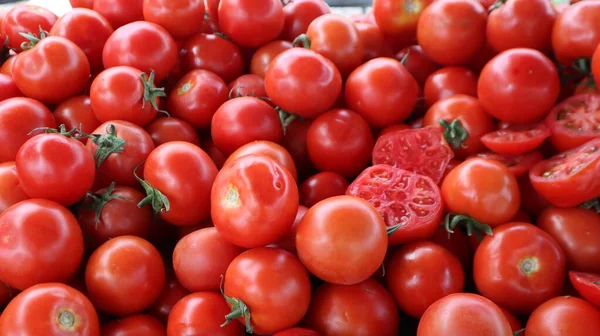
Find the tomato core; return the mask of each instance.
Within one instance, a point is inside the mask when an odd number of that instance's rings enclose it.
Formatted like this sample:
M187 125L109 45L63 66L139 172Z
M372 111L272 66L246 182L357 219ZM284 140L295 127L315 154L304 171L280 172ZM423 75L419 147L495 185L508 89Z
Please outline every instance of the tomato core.
M72 331L74 328L76 320L75 322L75 316L72 312L68 310L65 310L60 312L57 319L61 329L68 331Z
M535 257L529 257L522 259L519 265L521 270L524 274L528 276L531 275L539 270L539 260Z
M237 206L239 203L239 192L236 187L232 186L231 185L226 195L226 204L229 206Z

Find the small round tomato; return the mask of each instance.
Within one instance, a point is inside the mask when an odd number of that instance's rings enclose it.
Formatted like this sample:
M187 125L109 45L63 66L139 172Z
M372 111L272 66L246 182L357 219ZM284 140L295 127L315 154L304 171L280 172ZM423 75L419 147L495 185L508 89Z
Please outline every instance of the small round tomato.
M288 41L292 41L300 35L306 33L311 22L322 15L328 14L332 11L324 0L295 0L287 3L283 8L284 16L284 27L281 33L280 38Z
M144 0L143 5L143 14L146 21L156 24L164 28L175 40L182 40L200 31L204 19L205 11L205 5L203 0Z
M459 259L449 251L437 244L427 241L423 241L406 245L394 253L386 267L386 279L388 287L402 311L415 318L420 318L430 305L449 294L462 292L464 285L464 273Z
M512 335L510 324L499 307L491 301L482 296L468 293L455 293L447 296L437 301L429 307L420 320L417 332L417 336L437 336L447 334L450 330L453 334L460 335L483 335L508 336Z
M359 330L362 335L394 336L399 335L399 316L396 305L390 293L374 279L368 279L360 283L348 286L344 285L326 284L321 285L314 294L306 319L306 325L321 335L356 335Z
M69 334L87 336L100 336L100 326L97 314L93 305L84 294L66 285L57 283L47 283L34 286L17 295L6 308L0 318L0 336L7 336L17 335L22 336L36 336L42 334L46 336L60 336Z
M393 0L373 0L373 13L377 25L385 35L392 36L397 39L414 39L417 34L417 25L422 12L434 0L403 0L399 1Z
M436 102L442 99L450 97L456 94L460 94L477 97L477 75L469 69L461 67L445 67L432 73L426 80L424 86L424 92L425 102L427 106L431 106Z
M291 49L293 47L291 42L284 40L275 40L263 46L256 50L252 57L250 65L250 72L259 76L263 78L266 76L267 70L272 60L278 55L284 51ZM299 1L292 1L289 5L283 8L287 8L296 5ZM323 2L322 0L314 0L316 1Z
M9 75L0 74L0 102L1 102L10 98L18 97L23 95L14 82L14 80Z
M215 147L214 143L213 143L212 139L208 139L202 142L201 143L201 148L208 154L219 170L223 167L224 164L228 157Z
M299 194L294 178L285 167L269 157L262 155L249 155L241 157L226 165L218 174L212 189L211 202L211 212L214 225L224 237L228 241L236 245L251 248L265 246L276 241L286 233L292 225L297 212L299 201Z
M580 1L566 8L557 18L552 31L552 46L557 60L564 65L571 65L576 59L584 57L591 57L600 42L600 3L595 1Z
M591 304L579 298L568 296L554 298L542 304L532 313L527 323L526 328L527 336L557 336L561 334L572 336L585 336L600 331L600 311Z
M404 60L404 65L422 87L424 85L429 77L441 67L427 57L419 45L412 45L404 48L393 57L400 61ZM474 78L474 82L473 86L476 87L476 81ZM472 90L476 92L476 88Z
M556 106L547 117L546 122L551 135L550 139L555 148L562 152L579 146L589 141L600 137L600 94L596 94L592 93L579 95L569 98Z
M311 299L311 286L308 272L297 258L289 252L275 248L255 248L240 255L233 260L227 269L224 279L224 287L223 294L232 308L232 312L226 316L227 322L235 319L246 324L246 332L268 335L294 326L299 323L308 310Z
M589 302L592 303L598 307L600 307L600 275L596 274L569 271L569 278L571 283L582 297Z
M301 221L308 210L308 208L302 205L300 205L293 224L286 234L283 235L279 240L272 244L268 245L270 247L274 247L282 249L294 254L297 255L296 244L296 237L297 229Z
M264 83L264 78L260 76L253 74L247 74L239 77L228 85L229 93L230 98L237 97L251 96L259 98L266 98L267 96Z
M531 152L541 146L550 135L548 127L543 123L527 125L513 125L506 123L501 123L495 131L485 134L481 139L482 143L489 149L500 154L513 155L520 155Z
M102 327L102 336L120 336L133 335L156 336L165 336L165 328L161 322L157 318L144 314L140 314L136 315L133 315L118 319L105 324Z
M75 217L70 213L68 209L52 201L39 199L21 201L10 207L0 215L0 234L3 238L0 242L0 280L15 289L24 290L36 284L54 282L69 282L77 271L83 258L84 244L82 233Z
M375 208L366 201L357 197L345 196L336 196L322 201L313 206L305 215L297 229L296 244L298 255L303 263L312 274L330 283L347 285L356 284L365 280L375 273L382 263L386 253L388 243L385 223Z
M384 35L381 31L375 24L367 23L354 23L358 32L360 38L362 42L364 50L364 54L363 61L364 62L380 57L384 57L392 56L391 49L387 46Z
M237 44L246 47L258 47L276 39L282 32L284 25L284 19L283 6L281 0L262 0L259 7L253 0L220 0L218 11L218 21L222 32Z
M184 287L180 283L173 272L168 272L166 282L161 294L149 310L148 313L157 318L166 325L169 316L176 303L191 293Z
M10 57L4 62L0 68L0 73L12 77L12 70L14 63L18 57L16 55Z
M502 52L491 60L482 70L478 84L478 93L482 106L491 116L506 122L521 124L527 124L539 121L551 110L558 97L560 89L560 82L558 72L553 62L537 50L521 48L517 48Z
M443 247L456 256L460 261L465 272L469 272L472 268L473 251L470 245L469 238L462 230L456 230L452 233L449 233L445 226L439 226L439 227L434 236L430 240L434 243Z
M239 47L229 40L221 36L213 34L196 34L186 40L181 53L181 61L185 71L190 71L196 69L208 70L214 73L223 79L227 83L242 75L244 71L244 61Z
M66 128L70 130L76 128L85 133L92 134L101 124L96 117L92 109L90 96L80 95L78 96L72 97L64 101L54 109L54 116L58 125L65 125ZM79 139L85 143L89 140L87 138Z
M424 9L418 21L417 32L417 39L426 55L435 62L444 65L459 65L464 64L471 60L484 45L487 16L485 8L478 2L474 0L449 0L447 1L434 1Z
M299 190L300 192L300 202L306 206L311 207L317 203L325 199L336 196L344 195L349 184L345 177L336 173L330 172L323 172L312 176L305 180L301 185Z
M512 174L517 178L527 175L533 166L543 160L543 155L538 151L534 151L529 153L520 155L513 155L499 154L491 152L485 152L475 155L480 158L488 159L497 161L505 165ZM522 199L526 198L523 195Z
M298 180L296 167L293 159L287 150L278 144L268 141L253 141L239 148L228 157L224 165L226 165L241 157L249 155L264 155L269 157L284 167L294 178L294 180Z
M30 33L39 37L40 30L49 31L58 19L56 15L47 9L39 6L29 5L17 5L7 12L3 19L0 31L9 41L8 47L17 51L22 51L21 47L23 43L28 41L21 33L27 34ZM2 40L0 43L5 43Z
M384 128L393 124L400 123L408 118L416 104L419 87L416 80L400 62L389 58L377 58L365 63L352 72L347 80L344 93L345 101L348 107L362 115L371 126L379 128Z
M94 0L69 0L71 7L76 8L85 8L92 9Z
M8 162L0 163L0 214L13 205L29 198L25 193L20 185L17 173L15 162Z
M140 21L144 20L143 13L143 0L93 0L93 10L99 13L108 20L113 28L116 29L129 23L136 21Z
M98 309L114 316L125 316L141 312L150 307L160 295L166 280L164 263L158 250L151 244L142 238L131 236L122 236L109 240L94 251L87 263L85 274L85 281L89 298Z
M146 130L152 139L156 147L168 142L175 141L185 141L196 145L200 144L199 136L194 127L185 121L174 117L168 117L166 118L159 118L154 120L151 124L146 127Z
M288 151L294 160L299 175L306 174L314 170L308 156L307 143L307 137L308 131L312 122L311 120L303 120L297 119L287 126L284 136L281 142L282 146Z

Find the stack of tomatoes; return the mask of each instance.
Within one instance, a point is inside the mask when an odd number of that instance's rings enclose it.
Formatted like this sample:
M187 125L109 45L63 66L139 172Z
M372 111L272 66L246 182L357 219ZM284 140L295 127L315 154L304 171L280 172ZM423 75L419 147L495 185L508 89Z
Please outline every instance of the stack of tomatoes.
M71 0L74 9L60 18L44 8L19 4L0 17L1 62L0 73L0 310L0 336L114 335L181 335L374 336L510 335L524 330L526 336L600 335L600 89L600 1L512 0L374 0L371 13L350 18L334 14L322 0Z

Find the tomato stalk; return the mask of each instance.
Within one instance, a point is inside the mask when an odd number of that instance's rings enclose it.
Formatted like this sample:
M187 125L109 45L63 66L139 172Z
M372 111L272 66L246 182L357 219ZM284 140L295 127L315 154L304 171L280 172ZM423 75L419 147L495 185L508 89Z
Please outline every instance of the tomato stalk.
M591 58L579 58L573 62L572 67L577 71L582 74L589 75L591 72Z
M63 330L71 330L74 326L76 322L76 320L75 316L72 312L68 310L63 310L65 311L61 311L57 319Z
M526 330L524 327L523 329L521 329L517 331L516 330L513 334L513 336L519 336L523 334Z
M282 125L283 133L285 136L287 129L287 128L291 123L297 119L298 119L298 116L294 114L290 114L290 113L278 107L276 107L276 111L278 112L280 121Z
M166 212L170 211L170 202L166 196L162 192L157 189L153 187L146 181L142 179L137 175L137 170L143 162L134 169L134 175L137 180L142 186L147 194L148 195L137 204L138 208L141 208L147 204L151 204L152 208L156 214L160 212Z
M116 127L112 124L107 125L107 134L103 135L99 134L92 134L91 139L97 146L96 152L94 154L94 158L96 162L96 169L98 169L111 153L120 153L124 151L124 147L126 143L123 139L117 137L116 132Z
M113 181L103 194L88 193L85 197L91 200L85 204L85 206L94 210L95 214L95 228L97 231L100 220L101 213L104 207L109 202L115 199L127 200L130 201L130 200L124 197L117 195L112 195L113 192L116 185Z
M466 147L462 144L468 139L469 135L468 131L463 127L459 119L455 119L450 124L448 121L441 119L443 120L439 120L439 124L443 127L444 131L443 135L447 142L451 145L453 150L458 150Z
M160 109L157 104L156 99L163 97L167 97L164 88L158 88L154 86L155 74L154 70L152 70L149 75L145 73L141 73L141 78L144 88L142 107L143 109L145 106L145 104L149 102L156 111L166 114L168 116L168 112Z
M487 9L488 11L488 13L490 13L495 10L503 6L507 1L508 0L498 0Z
M600 197L598 197L583 203L580 207L586 209L593 210L600 214Z
M394 225L396 226L387 227L387 229L386 229L388 237L392 235L396 232L401 228L401 225Z
M62 135L68 138L73 138L79 140L82 138L90 138L91 136L82 131L78 128L74 128L69 131L66 130L66 126L62 123L58 128L58 129L46 127L36 128L27 134L31 135L34 133L41 131L45 133L57 134Z
M457 214L448 214L445 219L444 225L448 233L450 234L454 233L454 230L460 225L465 228L468 236L472 236L474 232L480 242L483 238L482 232L488 235L493 236L492 228L488 225L481 223L470 216Z
M255 328L251 324L251 316L250 311L248 307L244 302L239 299L229 297L223 293L225 299L231 306L231 312L225 316L226 320L221 326L222 327L226 326L232 321L244 316L246 332L252 334Z
M40 27L39 30L39 37L32 33L20 33L18 34L28 40L21 44L21 49L26 50L32 49L36 45L42 40L50 35L49 34L49 33ZM7 37L7 41L8 43L8 39Z
M400 62L402 65L406 65L407 60L408 60L410 53L410 49L407 49L407 52L403 56L400 61Z
M311 47L311 42L307 34L302 34L297 37L296 37L292 43L293 47L297 47L301 45L303 47L306 49L310 49Z

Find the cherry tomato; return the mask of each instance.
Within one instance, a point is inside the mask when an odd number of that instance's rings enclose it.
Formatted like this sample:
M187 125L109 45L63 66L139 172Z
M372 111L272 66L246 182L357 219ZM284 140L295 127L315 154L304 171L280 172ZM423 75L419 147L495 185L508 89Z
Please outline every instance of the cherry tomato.
M92 134L101 124L96 117L92 109L90 96L80 95L78 96L72 97L64 101L56 107L53 114L58 125L65 125L67 129L71 130L71 129L76 128L85 133ZM85 143L87 142L88 138L81 139L81 141Z
M143 13L143 0L93 0L93 10L99 13L108 20L113 28L115 29L135 21L140 21L144 20Z
M236 97L251 96L259 98L266 98L267 96L264 83L264 78L260 76L253 74L247 74L241 76L232 82L228 85L229 93L229 97Z
M0 215L11 206L29 198L22 189L17 174L15 162L8 162L0 163Z
M439 227L434 236L430 239L432 242L441 246L448 250L459 259L465 272L469 272L471 269L473 253L470 245L468 236L461 230L456 230L452 233L448 232L444 225Z
M39 6L29 5L17 5L7 12L2 21L1 30L2 34L7 38L9 42L8 47L19 52L22 51L22 43L29 41L19 33L30 33L39 37L40 30L49 31L58 19L56 15L47 9Z
M538 151L534 151L529 153L520 155L513 155L499 154L491 152L485 152L475 155L480 158L488 159L497 161L505 165L512 174L517 178L527 175L533 166L543 160L542 154ZM523 196L522 199L526 197Z
M412 45L403 49L393 57L400 61L405 60L404 65L417 81L422 87L426 82L430 75L437 71L441 67L427 57L419 45ZM473 91L477 91L474 88ZM476 84L473 85L475 88ZM476 80L474 80L475 84Z
M249 155L264 155L269 157L281 165L297 180L297 171L293 159L287 150L278 144L268 141L253 141L241 147L230 155L225 162L226 165L241 157Z
M431 106L438 101L452 96L456 94L462 94L474 97L477 97L477 75L469 69L461 67L446 67L432 73L425 82L424 87L424 94L426 106Z
M159 146L165 143L173 141L185 141L196 145L200 144L199 136L194 128L190 124L183 120L172 117L167 118L159 118L155 120L149 125L146 128L146 130L154 142L155 146Z
M280 38L288 41L292 41L300 35L306 33L311 22L322 15L329 14L331 10L326 2L322 0L295 0L287 3L283 8L284 16L284 27L281 33Z
M297 255L296 244L296 237L297 229L301 221L308 210L308 208L300 204L293 224L286 234L285 234L277 241L268 247L274 247L282 249L294 254Z
M266 76L267 70L272 60L278 55L284 51L288 50L292 48L292 43L288 41L282 40L275 40L261 47L253 54L250 65L250 72L259 76L263 78ZM283 8L287 8L293 6L299 2L297 1L292 1L289 5ZM322 0L311 0L316 1L323 2Z
M304 174L313 170L309 157L308 158L307 139L308 131L312 122L311 120L302 120L296 119L286 128L286 132L281 142L282 146L287 149L290 154L293 158L299 175Z
M361 23L354 23L358 32L363 45L364 50L364 54L363 61L364 62L380 57L387 57L392 56L391 50L387 45L383 34L377 25L369 23L359 22Z
M600 275L596 274L569 271L569 278L572 284L575 288L579 294L581 294L584 299L600 308Z
M600 310L583 300L575 297L567 296L554 298L541 305L533 312L528 321L526 327L527 336L557 336L561 335L583 336L600 331Z
M85 8L92 9L93 5L93 0L69 0L70 3L73 8Z
M221 0L218 9L218 21L222 31L235 42L240 45L246 47L259 47L277 38L282 32L284 25L284 16L282 3L278 0L266 0L262 1L260 6L256 6L256 3L251 0Z
M315 204L325 199L336 196L344 195L349 185L348 181L342 176L336 173L330 172L322 172L310 177L301 184L300 189L300 202L308 207L311 207Z
M600 94L583 94L569 98L556 106L548 116L546 120L546 124L550 130L552 144L560 151L564 151L572 149L581 145L589 141L600 137Z
M493 151L501 154L512 155L521 155L532 151L541 146L546 139L550 136L550 132L544 123L533 124L529 125L513 125L506 123L501 123L497 130L485 134L481 139L482 143L488 148Z
M115 320L103 325L102 328L102 336L133 336L137 335L154 336L166 336L165 328L159 320L149 315L143 314L136 315L133 315Z
M0 73L0 102L6 100L10 98L19 97L23 95L14 82L13 78L11 77Z
M434 0L419 0L415 1L409 0L396 1L390 0L373 0L373 13L377 25L385 35L392 36L399 39L414 39L417 34L417 25L422 12Z
M201 69L213 72L220 77L227 83L242 75L244 71L244 62L241 51L237 45L230 41L220 36L212 34L197 34L187 39L181 52L182 56L181 61L185 70L190 71L196 69Z
M223 167L224 164L228 157L215 147L214 143L213 143L212 139L207 139L209 140L206 140L201 143L201 147L211 158L219 170Z
M182 299L191 293L186 288L181 285L173 272L168 272L166 283L160 295L149 310L149 313L153 316L157 318L162 322L166 324L169 316L174 306Z
M173 38L177 40L181 40L191 36L199 31L204 19L205 9L204 0L199 0L144 0L143 5L143 14L146 21L159 25L166 29Z
M552 31L552 46L557 60L564 65L570 65L577 59L583 57L592 57L593 53L600 42L600 3L593 1L581 1L566 8L557 18Z

